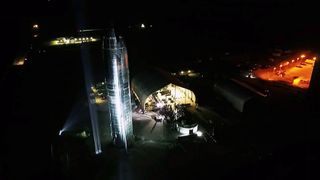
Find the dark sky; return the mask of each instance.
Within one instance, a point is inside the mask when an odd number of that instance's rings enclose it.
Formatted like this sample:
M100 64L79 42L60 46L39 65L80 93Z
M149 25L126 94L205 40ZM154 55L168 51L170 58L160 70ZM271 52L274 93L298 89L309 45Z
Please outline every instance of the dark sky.
M1 33L7 35L3 38L8 38L5 42L14 42L13 46L20 48L29 32L32 23L37 22L46 30L51 30L53 34L59 32L65 32L71 30L76 30L80 26L87 28L104 27L108 25L113 21L115 25L124 26L136 23L145 22L160 26L164 28L168 27L175 28L177 32L181 31L192 32L198 31L199 34L206 33L226 40L231 39L242 41L253 40L262 42L266 41L296 43L315 44L319 41L318 33L320 30L319 17L316 5L307 1L275 0L220 0L216 1L206 0L195 0L151 1L118 1L70 0L40 0L16 1L12 0L5 3L0 7L0 19L2 24ZM190 32L190 36L195 35Z
M209 0L184 0L162 1L155 2L151 1L132 1L128 2L124 1L114 1L74 0L31 0L27 1L9 1L2 5L0 13L1 16L9 17L42 18L50 16L68 18L68 16L75 16L75 11L79 11L88 15L98 18L108 17L128 19L147 18L159 19L177 17L201 16L226 19L231 18L243 18L249 20L264 17L273 19L276 18L280 20L293 18L304 17L312 19L314 14L312 10L316 10L314 4L310 4L308 1L272 0L262 0L258 1L254 0L218 0L213 1Z
M197 18L214 21L239 22L249 23L251 22L260 24L263 23L270 25L275 24L279 25L289 23L310 24L317 20L316 6L306 1L272 0L263 0L259 1L251 0L220 0L216 1L204 0L185 0L163 1L156 2L150 1L107 1L79 0L31 0L27 1L9 1L1 6L0 17L8 18L25 19L46 19L55 18L67 21L79 17L77 14L81 14L89 20L94 21L102 21L105 19L117 19L123 21L138 21L141 19L161 20L174 19L186 19L186 21Z
M228 31L232 33L246 34L257 33L270 34L270 36L293 35L300 36L313 34L319 30L319 16L317 12L316 5L307 1L275 0L217 0L213 1L209 0L184 0L162 1L153 2L153 1L118 1L70 0L40 0L16 1L8 1L0 7L0 18L3 26L19 27L32 22L40 22L50 24L54 27L62 27L74 29L79 25L87 27L102 27L109 24L111 20L116 24L127 24L145 21L153 23L161 23L182 24L194 29L209 28L214 28L218 31Z

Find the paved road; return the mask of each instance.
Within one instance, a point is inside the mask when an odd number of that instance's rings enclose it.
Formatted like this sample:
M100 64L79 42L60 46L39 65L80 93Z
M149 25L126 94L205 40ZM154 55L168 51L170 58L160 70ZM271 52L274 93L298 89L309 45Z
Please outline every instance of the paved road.
M176 139L178 134L178 133L172 130L170 130L169 124L163 121L159 122L157 122L151 117L155 115L155 113L149 113L141 114L133 112L133 120L134 134L139 137L143 139L153 140L156 141L172 141Z

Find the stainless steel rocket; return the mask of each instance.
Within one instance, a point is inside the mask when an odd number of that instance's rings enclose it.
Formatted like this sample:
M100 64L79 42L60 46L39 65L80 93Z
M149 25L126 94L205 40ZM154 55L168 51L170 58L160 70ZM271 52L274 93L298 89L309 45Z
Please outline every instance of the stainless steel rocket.
M103 44L103 51L104 59L107 63L107 77L106 75L107 84L108 102L110 118L110 123L113 141L116 146L123 147L127 150L127 146L131 143L133 137L132 118L131 96L130 89L129 68L127 52L122 36L117 38L113 28L107 35L104 39Z

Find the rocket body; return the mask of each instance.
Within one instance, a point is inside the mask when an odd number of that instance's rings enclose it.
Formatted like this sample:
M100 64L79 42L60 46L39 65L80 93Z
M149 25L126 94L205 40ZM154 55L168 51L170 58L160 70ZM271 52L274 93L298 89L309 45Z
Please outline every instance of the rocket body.
M104 59L107 63L107 77L106 75L107 84L106 82L108 97L108 101L110 120L110 124L112 135L113 142L116 146L126 148L131 142L133 137L132 118L131 94L130 89L129 68L127 52L123 39L115 36L114 30L111 30L109 34L104 39L103 49Z

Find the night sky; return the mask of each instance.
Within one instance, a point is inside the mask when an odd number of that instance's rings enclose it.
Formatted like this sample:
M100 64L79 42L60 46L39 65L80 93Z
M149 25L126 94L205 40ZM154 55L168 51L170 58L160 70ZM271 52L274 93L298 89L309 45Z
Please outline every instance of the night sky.
M51 36L68 32L74 32L80 28L105 28L112 24L118 27L122 27L143 22L153 24L163 32L156 35L158 36L167 37L167 35L174 37L182 32L191 39L195 37L204 35L204 38L222 45L236 43L253 43L253 46L262 46L299 47L316 47L319 40L317 33L320 29L318 21L318 14L316 6L307 1L292 1L286 0L282 1L270 0L272 1L236 0L222 0L214 1L204 0L200 1L190 0L152 2L150 1L133 1L129 2L121 1L99 1L81 0L77 1L53 0L34 0L30 1L9 1L3 6L1 6L0 19L2 24L1 33L6 35L3 40L8 42L12 49L22 49L24 44L28 41L27 37L30 32L30 26L34 23L39 23L44 30Z
M311 32L315 32L319 26L316 22L318 18L315 6L307 1L277 1L273 0L269 1L240 0L198 1L193 0L167 1L161 1L161 3L145 1L133 1L129 2L121 1L97 1L81 0L77 1L51 0L42 0L23 2L10 1L4 6L2 6L3 11L0 12L2 19L7 19L9 24L9 19L13 19L21 23L26 20L31 21L41 21L49 23L45 21L56 21L65 26L74 26L73 21L77 24L85 22L88 26L103 26L113 21L117 24L126 24L144 21L159 22L165 23L176 22L187 24L194 29L201 28L213 28L233 33L240 32L236 35L242 34L246 35L254 33L272 36L273 35L287 34L289 36L300 36Z

